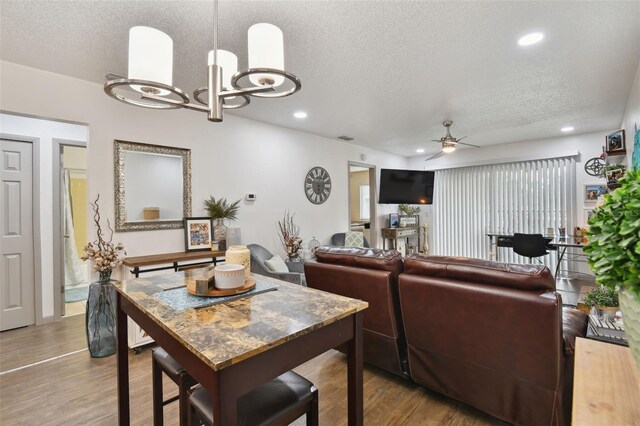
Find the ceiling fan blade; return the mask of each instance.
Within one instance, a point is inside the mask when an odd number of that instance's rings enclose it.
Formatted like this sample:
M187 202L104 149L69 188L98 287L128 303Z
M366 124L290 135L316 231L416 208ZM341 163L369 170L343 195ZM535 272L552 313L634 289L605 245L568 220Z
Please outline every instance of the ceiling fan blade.
M442 154L443 156L443 151L439 151L430 157L426 159L425 158L425 162L440 157Z
M457 142L460 144L473 147L480 148L480 146L475 145L467 143Z
M459 142L459 141L464 139L468 137L467 136L463 136L465 137L462 137L456 140Z

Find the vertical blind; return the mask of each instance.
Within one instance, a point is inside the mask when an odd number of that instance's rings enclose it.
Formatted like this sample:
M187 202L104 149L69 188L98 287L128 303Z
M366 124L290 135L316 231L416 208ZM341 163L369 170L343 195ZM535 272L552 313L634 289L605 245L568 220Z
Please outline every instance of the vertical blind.
M516 232L547 234L547 228L552 228L557 232L558 227L565 226L570 234L575 216L575 161L573 157L560 158L462 168L436 171L433 207L433 253L441 255L462 256L489 259L489 239L487 233L511 235ZM530 261L517 255L509 248L499 248L499 259L504 262L525 263ZM555 268L557 256L555 252L551 252L551 256L544 256L539 259L551 268Z

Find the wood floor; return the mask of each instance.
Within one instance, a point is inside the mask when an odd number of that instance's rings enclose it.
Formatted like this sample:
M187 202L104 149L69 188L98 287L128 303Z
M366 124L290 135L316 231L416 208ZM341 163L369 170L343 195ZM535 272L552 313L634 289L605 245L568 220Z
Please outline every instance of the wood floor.
M86 350L83 315L64 318L58 323L9 331L0 333L0 425L117 425L116 377L116 356L93 360ZM364 379L365 425L503 425L504 423L474 409L372 368L365 367ZM346 363L344 355L335 351L329 351L299 367L295 370L315 383L320 393L320 424L324 426L346 425ZM129 353L132 418L132 425L152 425L150 348L146 347L139 355ZM165 407L165 425L177 425L177 402ZM169 396L175 393L174 384L165 378L165 395ZM295 426L305 425L304 419L297 419Z

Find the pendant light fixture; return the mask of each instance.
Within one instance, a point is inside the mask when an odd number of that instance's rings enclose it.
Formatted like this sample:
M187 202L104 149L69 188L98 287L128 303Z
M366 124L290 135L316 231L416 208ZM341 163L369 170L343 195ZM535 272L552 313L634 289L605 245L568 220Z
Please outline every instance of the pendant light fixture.
M279 28L271 24L259 23L250 27L248 31L248 69L237 73L238 59L233 53L218 48L218 0L214 0L214 28L213 47L208 56L208 86L194 90L193 97L198 104L192 102L186 93L172 84L173 57L173 42L167 34L151 27L137 26L130 29L129 36L129 65L127 78L114 78L107 81L104 87L106 94L120 101L131 105L155 109L173 109L184 108L207 113L208 121L219 122L223 120L222 110L244 107L250 103L250 97L277 98L292 95L301 89L301 82L296 76L285 71L284 62L283 33ZM287 79L293 86L288 89L279 89ZM125 92L124 88L134 89Z

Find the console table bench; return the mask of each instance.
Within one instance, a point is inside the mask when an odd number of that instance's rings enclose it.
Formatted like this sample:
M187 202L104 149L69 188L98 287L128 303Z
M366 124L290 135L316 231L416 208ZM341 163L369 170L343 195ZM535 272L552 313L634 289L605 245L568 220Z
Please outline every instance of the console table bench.
M208 250L204 251L179 252L130 257L125 258L123 262L124 266L131 268L130 272L137 278L140 273L172 269L176 272L182 266L186 266L205 265L211 263L217 266L217 262L224 261L224 258L218 259L225 255L225 251L213 251ZM170 266L164 266L140 269L142 267L161 265L166 265L171 264ZM205 261L194 263L183 263L206 259Z

